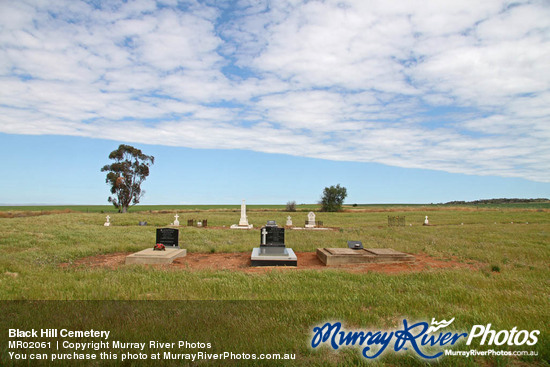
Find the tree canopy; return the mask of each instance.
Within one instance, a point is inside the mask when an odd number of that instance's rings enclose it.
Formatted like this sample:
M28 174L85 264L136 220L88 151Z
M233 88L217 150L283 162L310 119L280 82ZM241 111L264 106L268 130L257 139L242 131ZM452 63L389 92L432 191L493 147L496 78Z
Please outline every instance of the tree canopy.
M340 211L343 203L347 195L347 189L338 184L335 186L325 187L323 192L323 196L321 200L321 211L328 212L333 212Z
M120 212L126 213L130 205L138 204L141 198L146 192L141 190L141 185L149 175L149 167L154 164L154 157L143 154L141 150L128 145L121 144L118 148L109 154L109 158L115 161L105 166L100 170L103 172L108 172L106 178L106 183L110 186L110 190L113 196L109 196L108 201L114 205Z

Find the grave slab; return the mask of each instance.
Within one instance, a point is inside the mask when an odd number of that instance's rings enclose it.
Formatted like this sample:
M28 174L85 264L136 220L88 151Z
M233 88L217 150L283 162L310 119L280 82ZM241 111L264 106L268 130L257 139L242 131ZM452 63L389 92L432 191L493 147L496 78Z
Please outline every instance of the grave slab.
M381 248L361 249L357 250L349 248L317 248L317 256L324 264L328 266L352 264L383 263L411 262L415 261L415 257L409 254L399 252L389 248Z
M262 252L260 247L254 248L253 249L251 257L251 266L297 266L297 256L291 248L283 248L279 254L269 252Z
M124 264L171 264L174 259L181 257L185 257L187 250L185 249L167 249L163 251L159 251L149 248L127 256Z
M390 248L372 248L366 250L378 256L393 257L403 257L412 256L402 252L396 251Z

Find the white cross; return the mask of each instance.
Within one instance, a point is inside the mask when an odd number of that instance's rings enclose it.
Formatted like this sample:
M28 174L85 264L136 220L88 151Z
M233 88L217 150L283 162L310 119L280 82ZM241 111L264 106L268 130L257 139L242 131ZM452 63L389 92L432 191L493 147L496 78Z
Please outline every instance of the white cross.
M265 228L265 226L262 230L262 244L264 244L265 246L266 242L266 238L267 232Z
M179 216L176 212L175 218L177 222L177 219L178 221Z
M110 217L108 214L106 217L107 222L109 222Z

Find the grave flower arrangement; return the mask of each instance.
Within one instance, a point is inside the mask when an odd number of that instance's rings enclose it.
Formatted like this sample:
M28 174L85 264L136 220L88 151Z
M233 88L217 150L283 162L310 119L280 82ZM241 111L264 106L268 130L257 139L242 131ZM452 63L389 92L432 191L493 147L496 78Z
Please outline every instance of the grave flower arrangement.
M159 243L158 243L154 246L153 250L164 251L165 251L165 246L163 244Z

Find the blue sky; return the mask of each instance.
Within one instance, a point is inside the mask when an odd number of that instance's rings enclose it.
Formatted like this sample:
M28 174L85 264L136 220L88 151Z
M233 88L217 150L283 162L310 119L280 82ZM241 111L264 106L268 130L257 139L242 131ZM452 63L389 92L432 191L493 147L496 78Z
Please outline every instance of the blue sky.
M62 1L26 1L0 3L0 153L4 159L0 181L0 204L104 204L109 193L100 169L120 143L132 144L157 159L145 186L144 204L239 203L242 198L254 203L318 202L323 187L339 183L349 188L348 203L439 202L500 197L549 197L550 189L550 5L543 1L345 1Z

